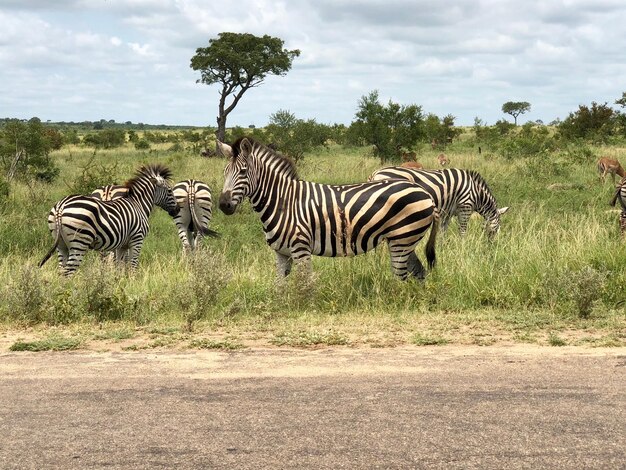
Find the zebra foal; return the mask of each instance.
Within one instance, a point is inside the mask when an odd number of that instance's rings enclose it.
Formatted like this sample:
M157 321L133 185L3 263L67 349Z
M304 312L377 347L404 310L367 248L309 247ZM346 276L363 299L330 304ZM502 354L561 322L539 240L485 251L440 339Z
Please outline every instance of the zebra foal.
M294 261L310 272L311 256L354 256L371 250L383 241L388 242L393 273L404 280L411 274L419 278L424 278L424 269L414 251L417 244L431 228L426 250L429 268L435 265L435 244L437 228L435 222L435 205L429 194L417 185L406 181L385 181L344 185L329 185L299 180L294 163L266 146L248 138L241 138L231 145L217 142L221 152L230 159L224 171L225 181L219 202L220 209L227 215L232 215L245 197L249 198L255 211L259 212L267 243L276 251L278 276L288 276Z
M80 265L87 250L115 251L117 261L129 263L134 270L138 265L138 259L145 237L149 230L149 217L154 205L160 205L173 216L177 214L179 209L174 198L169 182L172 173L165 166L158 164L142 166L125 185L127 189L127 196L108 201L103 201L91 196L72 195L66 197L53 206L48 216L48 226L55 240L53 246L40 263L40 268L57 250L60 270L66 275L72 275Z
M377 170L369 176L368 181L380 181L394 179L411 181L419 185L427 191L433 199L441 217L442 229L446 229L452 217L457 215L461 235L465 235L470 216L476 210L486 221L485 229L489 238L493 239L500 229L500 216L508 211L508 207L498 208L494 197L486 182L477 171L457 169L426 170L398 167L389 167Z

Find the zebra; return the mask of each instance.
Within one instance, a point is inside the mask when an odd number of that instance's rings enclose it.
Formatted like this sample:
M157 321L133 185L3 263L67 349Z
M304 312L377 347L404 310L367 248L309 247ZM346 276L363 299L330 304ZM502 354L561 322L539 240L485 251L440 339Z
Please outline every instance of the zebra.
M201 240L204 236L219 237L218 233L208 228L210 222L212 217L212 199L210 187L204 182L193 179L187 179L175 184L173 188L173 192L181 211L173 218L178 229L178 234L185 252L192 251L196 248Z
M611 206L615 206L618 199L622 209L620 216L620 230L622 238L626 238L626 177L624 177L617 186L615 193L610 203Z
M180 210L177 215L173 218L178 230L178 234L185 252L194 250L204 236L219 237L218 233L208 228L209 223L212 217L212 202L211 191L208 185L200 180L188 179L176 183L173 187L173 193ZM90 195L101 200L110 200L126 196L128 192L128 187L113 184L97 188Z
M141 167L125 185L128 189L128 195L109 201L102 201L92 196L74 195L65 197L52 208L48 216L48 226L55 240L53 246L40 263L40 268L50 258L56 249L58 253L59 267L63 275L72 276L80 265L87 250L109 251L116 250L116 261L129 263L132 269L137 269L140 251L149 229L148 219L154 204L163 207L171 216L175 216L179 210L169 183L171 171L161 164L151 164Z
M275 250L277 274L280 278L288 275L294 262L308 274L311 270L311 256L354 256L371 250L384 240L388 241L392 272L404 281L411 274L420 279L424 277L424 268L414 252L416 246L430 228L430 234L426 247L426 255L429 267L434 268L436 258L435 243L437 230L434 202L428 193L417 185L406 181L384 181L342 185L329 185L299 180L294 162L255 140L245 137L237 140L232 146L218 141L219 150L230 160L224 170L225 180L219 203L220 209L227 215L232 215L245 197L249 198L255 211L259 212L268 245Z
M452 216L457 215L461 236L466 234L469 218L474 211L478 212L486 221L486 232L489 239L493 239L500 229L500 216L508 211L509 207L498 208L494 197L483 177L476 171L458 169L454 168L437 170L420 170L397 167L388 167L376 171L369 176L368 181L378 181L392 179L406 180L417 183L429 193L435 202L441 218L442 230L446 229Z

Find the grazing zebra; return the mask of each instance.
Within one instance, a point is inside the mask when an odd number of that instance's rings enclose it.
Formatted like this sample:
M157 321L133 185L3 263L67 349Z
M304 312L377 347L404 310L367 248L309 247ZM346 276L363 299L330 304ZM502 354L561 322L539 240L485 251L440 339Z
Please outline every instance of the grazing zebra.
M624 239L626 236L626 177L622 178L610 203L611 206L615 206L618 199L619 199L622 210L620 216L620 227L621 235Z
M173 192L180 209L180 211L174 220L178 229L178 234L183 246L184 251L192 251L197 247L203 236L217 237L218 233L208 228L210 222L212 217L212 202L211 191L209 187L206 183L193 179L189 179L177 183L173 188Z
M417 183L431 195L439 211L444 231L453 215L458 217L461 235L465 235L470 216L475 210L486 219L486 231L489 238L493 238L498 232L500 228L500 216L507 211L509 207L497 208L496 201L487 184L480 174L475 171L458 169L424 170L417 170L399 167L389 167L375 171L367 180L372 181L378 181L392 179L408 180Z
M148 219L154 204L163 207L171 216L175 216L179 210L169 183L171 171L159 163L141 167L133 178L126 183L129 195L109 201L102 201L94 197L77 195L68 196L60 201L52 208L48 217L48 226L55 239L53 246L40 263L40 268L57 249L60 269L65 275L72 275L80 265L87 250L110 251L115 249L117 261L129 262L132 268L136 268L144 239L149 229Z
M435 221L435 205L428 193L418 186L406 181L386 181L344 185L329 185L299 180L294 162L250 138L240 138L232 146L218 142L221 152L230 160L224 171L225 181L218 205L226 215L232 215L245 197L249 198L255 211L259 212L267 242L276 252L278 276L288 276L294 261L310 273L311 256L352 256L368 252L386 239L389 246L392 271L403 280L411 274L419 278L424 277L424 269L414 251L417 244L431 227L426 252L429 268L435 264L435 243L437 228Z
M605 183L606 175L610 173L612 177L613 183L615 183L615 176L616 174L622 178L626 176L626 173L622 167L618 160L603 157L598 161L597 165L597 169L600 175L600 179L603 184Z

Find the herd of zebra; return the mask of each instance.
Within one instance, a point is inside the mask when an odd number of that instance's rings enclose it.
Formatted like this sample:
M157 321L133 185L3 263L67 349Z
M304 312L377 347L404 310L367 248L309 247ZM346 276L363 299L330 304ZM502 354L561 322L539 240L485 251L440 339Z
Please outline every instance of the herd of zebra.
M399 167L383 168L372 173L366 182L342 185L320 184L299 179L294 161L259 142L244 136L231 145L218 141L220 152L229 159L224 171L225 179L218 206L227 215L232 215L245 198L249 199L255 211L259 213L268 245L276 252L276 264L278 277L288 276L294 263L310 272L312 256L354 256L371 250L384 241L388 244L393 273L403 280L411 276L422 280L427 272L415 252L417 245L430 229L425 251L428 266L432 269L436 262L435 244L439 225L445 229L453 216L458 217L461 234L465 234L471 213L477 212L484 218L487 236L491 240L500 230L500 217L509 207L498 208L495 198L484 179L476 171L451 168L429 170ZM87 250L115 251L115 260L136 266L143 241L148 231L148 219L153 206L160 206L174 218L184 250L191 250L203 235L217 236L209 227L212 207L210 189L206 184L190 179L170 187L171 172L165 166L154 164L141 167L135 176L123 186L111 186L98 189L89 196L68 196L55 204L48 217L48 226L56 242L39 266L57 250L60 270L66 274L74 274ZM619 184L613 203L619 199L623 209L621 216L622 231L626 230L626 178Z
M149 228L148 219L154 206L159 206L172 216L178 229L178 234L185 251L193 251L203 236L218 236L216 232L208 228L212 215L212 201L210 187L205 183L191 179L182 181L171 187L171 171L160 163L142 166L125 185L109 185L96 189L89 195L71 195L62 199L53 206L48 216L48 226L55 240L53 246L40 263L40 268L57 250L59 268L65 275L72 275L80 265L87 251L91 249L103 252L113 252L116 262L127 263L134 269L138 266L139 255Z

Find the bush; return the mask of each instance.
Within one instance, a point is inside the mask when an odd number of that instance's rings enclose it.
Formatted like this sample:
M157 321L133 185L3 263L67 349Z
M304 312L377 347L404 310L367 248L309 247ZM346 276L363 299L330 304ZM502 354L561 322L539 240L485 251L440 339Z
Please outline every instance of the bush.
M56 130L44 127L39 118L33 118L26 123L16 119L7 120L0 132L0 165L6 173L9 180L15 177L30 181L34 179L46 182L52 182L59 175L59 170L49 157L50 151L61 145L60 136Z
M180 303L183 310L188 330L192 331L194 323L204 317L214 306L218 297L233 276L232 271L224 255L207 249L198 249L190 255L188 260L189 276L187 283L180 286Z
M80 176L74 179L70 186L71 192L75 194L90 194L95 188L116 182L117 178L117 162L110 165L105 165L96 163L96 150L92 155L85 165L80 167L81 171Z
M136 150L149 150L151 147L150 143L145 139L139 139L141 140L137 140L134 145Z

